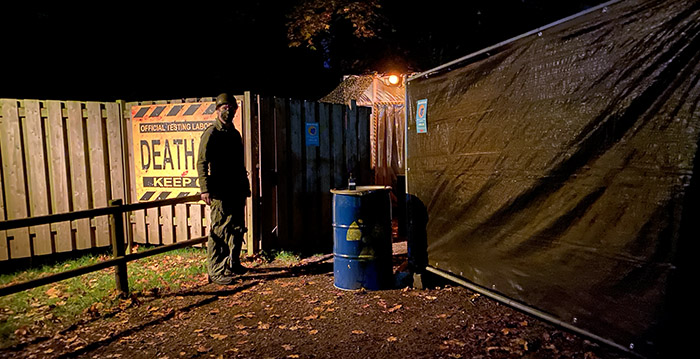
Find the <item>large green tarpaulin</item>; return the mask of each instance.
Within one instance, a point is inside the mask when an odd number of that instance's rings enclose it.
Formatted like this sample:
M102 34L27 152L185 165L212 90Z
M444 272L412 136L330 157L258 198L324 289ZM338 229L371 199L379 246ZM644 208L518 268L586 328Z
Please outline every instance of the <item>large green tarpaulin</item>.
M700 219L692 213L698 201L696 177L700 133L700 2L683 0L616 1L412 78L407 85L407 190L427 207L428 264L549 314L562 321L651 357L674 328L671 322L676 311L677 275L686 263L680 260L689 239L695 240ZM425 133L417 133L417 103L426 99Z

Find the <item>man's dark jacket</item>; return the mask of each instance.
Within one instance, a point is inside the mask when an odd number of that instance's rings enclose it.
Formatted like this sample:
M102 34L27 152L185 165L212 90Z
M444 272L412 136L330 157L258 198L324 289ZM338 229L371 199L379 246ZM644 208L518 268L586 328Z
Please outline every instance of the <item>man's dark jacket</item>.
M250 195L250 187L244 163L242 138L240 134L233 126L226 128L218 119L214 124L208 127L203 133L200 141L197 165L200 189L202 193L208 192L212 198L228 200L242 200Z

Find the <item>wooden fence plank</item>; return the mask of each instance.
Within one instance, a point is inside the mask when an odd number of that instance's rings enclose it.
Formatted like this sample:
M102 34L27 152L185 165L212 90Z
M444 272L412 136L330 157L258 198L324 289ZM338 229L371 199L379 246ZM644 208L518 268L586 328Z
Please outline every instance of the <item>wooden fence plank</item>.
M121 199L123 203L129 203L125 182L127 175L128 168L124 166L124 159L125 153L123 143L124 134L123 136L122 118L120 115L120 104L116 102L111 103L105 103L107 142L109 177L110 188L108 186L108 199ZM128 221L124 221L124 233L129 235L124 239L126 240L134 235L131 232L131 225Z
M74 101L70 101L66 103L68 117L67 122L69 150L69 157L72 200L72 206L71 210L82 210L89 209L89 198L88 200L89 188L87 173L86 152L84 136L84 127L81 103ZM76 245L77 249L86 249L92 247L92 236L89 218L75 221L76 231Z
M0 261L9 259L9 255L7 239L7 234L5 230L0 230ZM5 210L4 203L3 192L4 191L0 190L0 221L5 221ZM3 185L3 178L2 153L0 150L0 189L4 188ZM0 139L2 138L0 135Z
M320 203L318 174L318 146L310 146L306 142L306 127L305 123L318 123L316 111L317 103L309 101L304 101L304 124L302 124L302 130L301 139L303 143L305 152L305 179L304 198L302 201L302 212L304 227L304 235L305 241L304 246L308 248L318 248L321 239L319 228L321 226L320 219Z
M0 221L6 220L5 212L6 212L4 197L3 192L3 168L2 151L0 147ZM7 231L2 230L0 233L0 260L6 260L10 258L8 245L7 238ZM0 129L3 129L2 125L4 116L1 108L4 103L0 102ZM4 137L3 133L0 133L0 141L3 141Z
M161 240L162 244L172 244L174 241L173 211L173 206L165 206L160 208L161 216L161 221L162 225L161 227L162 231L161 236Z
M288 145L287 135L289 131L288 107L288 103L285 99L279 98L275 98L275 121L277 148L276 147L277 155L276 169L277 177L277 214L278 218L277 225L278 240L281 245L287 245L290 240L289 236L290 232L290 211L293 210L290 198L290 183L289 172L291 167L288 152Z
M274 103L270 98L258 96L257 98L259 109L260 144L258 149L260 158L260 177L261 183L260 193L261 199L261 207L259 212L262 242L262 249L268 251L278 248L277 233L277 182L276 159L277 151L276 136L275 132Z
M368 185L372 184L371 167L371 148L369 131L370 125L371 107L358 107L358 132L357 136L358 140L358 167L359 171L357 179L359 185Z
M318 174L320 183L320 219L322 238L328 241L320 246L320 252L326 252L332 250L332 194L330 193L332 177L331 168L332 157L330 143L331 136L330 129L330 104L326 103L319 103L318 117L319 121L319 170Z
M133 243L147 243L146 216L145 210L139 210L132 213L133 219ZM133 169L135 165L133 143L133 121L131 117L131 107L139 104L138 103L127 103L124 108L124 117L126 118L127 146L129 146L128 157L128 164L129 168ZM129 172L129 181L132 201L137 202L135 175L133 170Z
M302 103L298 100L291 100L289 107L289 130L289 152L292 156L291 161L291 172L288 174L291 181L291 205L294 206L290 209L291 245L297 247L302 244L303 224L303 219L302 214L299 209L302 208L304 197L304 185L303 181L304 177L303 166L304 159L303 148L303 140L304 132L302 128L304 120L302 116Z
M5 185L7 219L25 218L28 214L27 207L27 195L25 189L24 163L22 153L22 145L17 100L7 99L2 99L2 121L0 121L0 147ZM31 256L29 230L24 228L7 231L9 254L11 258L19 258Z
M347 187L347 173L345 157L345 146L344 142L345 138L344 123L344 105L332 105L331 110L330 124L331 136L332 162L332 171L333 177L332 188L343 188Z
M175 241L180 242L189 239L189 228L187 224L188 215L187 214L187 204L176 204L175 207L175 236Z
M25 161L27 164L27 178L29 193L30 217L49 214L49 198L47 182L46 164L44 138L43 121L40 115L40 103L36 100L29 100L24 101L25 113ZM53 248L50 228L50 224L45 225L30 227L30 232L34 232L35 235L32 241L34 255L44 255L53 253Z
M91 208L99 208L108 206L108 188L112 186L107 182L106 166L108 165L107 151L105 149L105 128L101 110L101 104L96 102L88 102L86 105L88 117L87 122L88 158L90 173L92 204ZM95 245L102 248L111 244L109 224L107 216L99 216L94 219L95 227Z
M259 184L259 170L260 166L258 152L259 154L259 118L256 104L253 102L253 98L249 92L245 92L241 107L243 111L242 116L245 163L251 188L251 197L246 200L246 226L249 230L246 234L247 254L252 256L260 250L259 205L259 195L260 191Z
M192 204L189 209L190 215L189 214L190 224L190 232L191 238L195 238L203 236L202 227L202 206L198 204Z
M148 236L148 241L147 243L155 245L161 244L160 212L159 208L150 208L146 210L146 220Z
M119 103L105 103L107 135L108 159L109 163L110 195L110 199L122 199L123 203L127 203L126 189L124 184L124 173L125 169L123 163L124 149L122 143L122 133L121 118L119 115Z
M64 132L66 128L62 111L62 104L58 101L47 101L48 118L47 137L48 138L50 186L52 212L53 214L70 212L70 197L71 193L68 182L69 174L67 155L68 143ZM61 252L72 251L75 247L70 222L60 222L54 224L56 233L54 243L57 252Z

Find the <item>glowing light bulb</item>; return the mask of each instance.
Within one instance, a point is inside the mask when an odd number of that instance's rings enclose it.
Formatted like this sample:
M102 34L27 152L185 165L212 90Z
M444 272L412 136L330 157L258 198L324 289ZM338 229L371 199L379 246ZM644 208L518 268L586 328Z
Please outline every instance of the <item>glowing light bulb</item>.
M396 75L390 75L388 80L390 84L395 85L399 83L399 77Z

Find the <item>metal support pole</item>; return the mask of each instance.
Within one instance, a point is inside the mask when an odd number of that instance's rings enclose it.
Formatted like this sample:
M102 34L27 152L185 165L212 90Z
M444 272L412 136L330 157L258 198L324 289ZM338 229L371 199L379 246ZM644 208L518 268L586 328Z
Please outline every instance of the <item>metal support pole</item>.
M124 212L118 212L120 213L110 215L111 229L111 234L113 253L114 258L124 257L125 251L124 220L123 222ZM127 271L127 266L125 262L115 265L115 280L117 289L122 297L124 298L128 297L129 293ZM122 199L117 199L115 200L110 200L109 205L112 206L122 206Z

